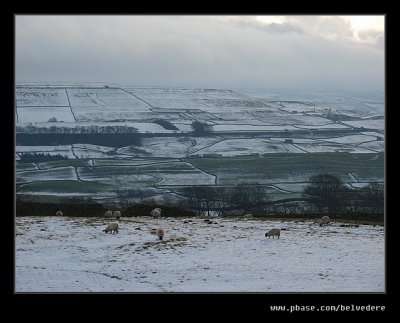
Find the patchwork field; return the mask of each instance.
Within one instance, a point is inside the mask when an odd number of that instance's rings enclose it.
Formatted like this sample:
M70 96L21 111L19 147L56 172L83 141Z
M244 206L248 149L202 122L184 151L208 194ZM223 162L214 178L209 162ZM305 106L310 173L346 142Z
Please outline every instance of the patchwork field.
M116 197L117 192L133 189L140 189L153 188L149 196L158 197L167 191L173 195L179 193L182 187L197 185L220 185L231 186L241 183L255 183L262 184L268 189L271 199L301 197L301 192L307 184L310 177L322 173L328 173L336 175L344 182L353 187L362 187L373 181L382 181L384 174L384 155L375 153L318 153L313 154L299 153L277 153L261 156L210 158L162 159L81 159L44 162L36 164L17 164L17 193L48 193L53 191L58 194L63 192L80 194L90 192L95 195L111 198Z
M371 181L384 181L384 152L385 148L383 98L369 94L361 97L331 93L320 94L310 93L295 94L290 92L278 94L253 91L242 92L223 89L201 89L134 87L120 85L78 84L39 85L31 84L19 84L16 88L16 115L17 119L16 170L17 193L46 194L90 194L96 198L115 198L120 191L141 190L149 197L178 196L175 188L196 185L232 185L245 182L257 182L265 186L275 197L298 197L310 176L325 172L335 174L352 187L361 187ZM36 153L69 158L65 160L42 162L24 162L20 157L27 153ZM40 144L20 142L19 131L27 137L41 132ZM191 123L196 121L205 122L210 128L206 133L195 133ZM56 140L63 140L71 133L81 133L80 140L67 140L57 145ZM115 133L119 135L105 144L104 137ZM123 137L125 132L133 137Z

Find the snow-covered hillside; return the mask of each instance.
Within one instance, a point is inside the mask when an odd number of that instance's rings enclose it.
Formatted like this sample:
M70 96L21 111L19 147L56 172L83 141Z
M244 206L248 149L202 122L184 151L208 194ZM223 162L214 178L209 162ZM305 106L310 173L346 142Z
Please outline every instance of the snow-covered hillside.
M203 218L184 219L180 218L150 219L152 218L120 218L120 233L113 235L102 232L108 222L102 218L40 217L16 217L16 259L15 292L272 292L385 292L384 227L367 225L353 226L334 221L331 226L321 227L313 222L266 221L248 218L241 220L213 218L213 224L207 224ZM264 233L271 228L282 228L280 239L265 238ZM149 231L161 227L166 230L165 239L161 241Z
M173 186L228 184L250 181L276 185L305 185L309 177L322 171L337 174L337 165L326 166L330 160L336 160L339 153L338 165L343 165L339 175L350 185L357 186L360 182L346 179L348 173L355 173L363 182L383 180L383 153L385 149L383 98L369 94L361 97L328 93L283 93L243 92L226 89L202 89L134 87L113 84L65 84L51 85L19 84L16 88L16 173L18 193L34 194L40 192L61 194L84 193L88 187L95 188L98 182L101 195L113 198L122 185L127 189L139 186L163 194L160 190L167 186L172 195L176 196ZM280 165L290 156L296 155L302 162L308 155L326 155L329 160L321 163L311 162L308 169L299 173L302 164L295 161L278 176L271 177L270 170L276 163ZM65 156L69 159L45 163L22 158L27 153L36 153ZM368 160L350 169L348 159L356 159L365 154L367 159L378 159L379 163L369 170ZM259 163L255 169L245 161L235 164L235 169L223 166L238 158L250 158L267 162ZM193 132L192 122L204 122L208 124L209 131L202 133ZM183 173L177 165L183 161L197 167ZM157 163L163 163L173 159L180 159L178 164L170 163L168 169L158 169ZM130 161L139 159L141 164L153 165L148 169L136 167ZM208 171L202 168L201 163L212 167ZM199 158L210 161L198 163ZM224 177L218 171L224 169Z

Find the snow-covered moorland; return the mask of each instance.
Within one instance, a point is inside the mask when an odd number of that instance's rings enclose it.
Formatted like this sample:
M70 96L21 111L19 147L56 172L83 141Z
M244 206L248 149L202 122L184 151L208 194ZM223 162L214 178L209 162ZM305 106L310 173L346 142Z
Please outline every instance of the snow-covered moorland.
M272 220L212 218L212 224L206 223L203 218L184 219L180 218L153 219L149 217L143 218L121 218L119 235L106 234L102 231L108 222L103 218L46 217L17 217L15 245L16 253L15 292L271 292L385 292L384 247L384 227L370 225L350 226L333 221L331 226L322 227L311 221L295 222ZM264 233L271 228L282 228L280 239L265 238ZM163 227L167 233L161 242L150 230Z

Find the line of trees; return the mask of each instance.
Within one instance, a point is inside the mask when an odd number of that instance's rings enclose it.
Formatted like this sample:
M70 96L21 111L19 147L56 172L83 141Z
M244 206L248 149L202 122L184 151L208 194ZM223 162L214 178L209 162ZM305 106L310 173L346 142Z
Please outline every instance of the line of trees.
M338 215L343 214L372 214L383 215L384 207L384 184L379 182L372 182L362 188L352 188L344 184L337 176L329 174L320 174L311 177L308 184L303 191L303 198L291 199L276 201L271 201L266 191L265 187L257 183L238 184L233 187L195 186L188 187L183 189L182 193L186 198L186 207L193 211L198 215L210 215L214 211L219 215L238 215L248 213L256 215L277 214L281 215L296 214L334 214Z
M372 182L362 188L356 189L346 186L337 176L329 174L320 174L311 177L308 186L304 189L304 193L308 198L309 201L317 208L319 212L340 214L347 213L383 213L384 209L384 183L378 182Z
M31 134L53 133L56 134L110 134L134 133L138 133L138 129L134 127L128 127L127 125L121 126L117 125L109 126L101 126L97 125L79 126L72 127L60 126L40 127L30 125L26 126L16 126L16 133Z
M267 195L264 187L255 182L251 184L239 184L233 187L194 186L185 188L182 193L187 198L187 207L192 210L198 215L211 215L212 212L216 212L218 215L254 213L261 213L264 205L267 201Z
M135 133L75 133L71 134L55 133L40 133L36 134L16 133L16 145L29 146L45 146L49 145L51 146L77 144L89 144L107 146L111 147L138 146L142 146L142 138L141 134Z
M177 127L167 120L163 119L155 119L151 121L161 126L165 129L170 130L180 130Z
M213 131L212 126L206 123L207 122L196 121L198 120L191 122L191 126L192 132L196 135L206 135L212 132Z
M19 154L20 158L20 162L25 163L33 163L51 161L68 159L68 157L58 154L50 155L48 152L47 154L43 153L21 153Z

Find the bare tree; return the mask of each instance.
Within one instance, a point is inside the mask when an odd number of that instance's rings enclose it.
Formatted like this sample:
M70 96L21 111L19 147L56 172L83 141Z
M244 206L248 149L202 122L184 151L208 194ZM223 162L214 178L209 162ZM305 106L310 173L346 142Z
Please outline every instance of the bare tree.
M250 185L251 203L253 212L260 214L263 212L264 205L266 201L267 197L266 192L264 186L262 186L257 183Z
M364 204L368 207L374 212L376 212L383 213L384 207L384 183L376 182L372 182L366 186L363 190Z
M238 209L245 213L251 209L251 199L252 191L251 187L247 184L237 184L233 189L231 200L232 205L236 207Z
M183 194L184 194L187 200L187 203L188 207L196 213L196 215L200 215L203 213L203 209L202 196L200 188L197 186L190 186L192 187L187 187L183 190Z
M214 188L215 197L214 206L219 216L227 215L226 214L231 204L230 201L230 196L228 190L224 187L218 187Z
M212 126L204 122L201 122L196 120L192 122L191 127L194 134L203 135L207 134L211 132L212 132Z
M321 174L310 177L309 185L304 189L304 194L308 195L312 203L317 206L320 211L326 210L330 212L337 212L341 210L343 206L343 198L349 190L342 182L337 176L329 174Z

